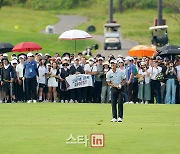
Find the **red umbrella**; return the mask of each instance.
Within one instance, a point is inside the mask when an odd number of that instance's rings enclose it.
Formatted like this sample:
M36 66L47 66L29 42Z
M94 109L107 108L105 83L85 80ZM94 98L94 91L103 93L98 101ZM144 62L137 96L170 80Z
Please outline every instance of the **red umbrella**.
M29 51L40 50L43 48L37 44L33 42L23 42L19 44L18 44L15 46L14 47L12 50L14 52L24 52Z

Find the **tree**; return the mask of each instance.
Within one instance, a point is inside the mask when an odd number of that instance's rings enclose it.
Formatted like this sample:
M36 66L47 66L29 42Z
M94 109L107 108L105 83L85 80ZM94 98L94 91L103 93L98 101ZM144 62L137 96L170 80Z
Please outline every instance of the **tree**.
M165 3L165 5L169 7L172 11L172 14L171 12L170 17L174 19L177 23L179 26L180 27L180 1L178 0L167 0ZM179 29L179 38L180 36L180 28Z
M2 8L4 0L0 0L0 10Z
M118 9L121 14L123 11L123 0L119 0L118 5Z

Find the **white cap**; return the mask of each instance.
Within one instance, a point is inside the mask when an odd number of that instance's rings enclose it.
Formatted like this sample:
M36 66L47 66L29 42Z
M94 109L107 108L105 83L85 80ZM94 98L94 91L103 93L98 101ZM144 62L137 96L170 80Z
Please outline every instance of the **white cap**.
M123 60L127 61L125 60L133 60L133 58L129 56L128 56Z
M89 61L93 61L94 63L94 58L89 58Z
M15 59L11 61L11 65L15 63L17 64L18 63L17 60L16 61Z
M30 51L27 55L27 57L29 57L34 56Z
M15 60L13 59L17 60L19 58L15 57L12 57L12 60Z
M117 61L114 59L110 61L110 63L114 63L117 64Z
M122 58L123 56L122 55L118 55L118 58Z
M43 56L42 53L38 53L38 55Z
M56 60L61 60L61 57L57 57Z
M19 60L20 58L24 59L24 56L22 54L20 57L19 55Z
M75 59L74 57L74 61L75 61L80 59L76 57Z
M3 57L8 57L8 55L9 54L5 53L4 52Z
M146 63L142 61L140 64L141 65L146 65Z
M51 66L51 64L49 63L47 63L46 66Z
M123 63L124 61L120 58L118 58L117 61L119 63Z
M46 53L45 56L50 56L49 53Z
M109 65L109 63L110 62L106 61L102 64L105 65Z
M64 57L63 56L62 61L68 61L70 59L68 57Z
M99 57L98 60L104 60L103 57Z

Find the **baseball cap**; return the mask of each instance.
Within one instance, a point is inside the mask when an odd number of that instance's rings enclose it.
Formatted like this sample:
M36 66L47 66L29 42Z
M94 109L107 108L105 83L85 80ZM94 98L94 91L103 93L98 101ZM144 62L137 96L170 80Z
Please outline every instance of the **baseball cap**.
M34 56L30 51L27 55L27 57L30 57Z
M98 60L104 60L103 57L99 57Z
M11 66L13 64L17 64L18 63L17 60L16 61L15 59L11 61Z
M3 57L8 57L8 55L9 54L5 53L4 52Z
M109 62L112 63L117 64L117 61L114 59Z

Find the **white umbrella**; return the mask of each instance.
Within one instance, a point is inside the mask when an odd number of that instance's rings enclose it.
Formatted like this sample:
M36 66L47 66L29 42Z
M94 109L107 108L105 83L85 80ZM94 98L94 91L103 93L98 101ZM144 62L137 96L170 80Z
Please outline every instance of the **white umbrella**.
M76 40L83 39L92 38L92 36L86 32L81 30L77 30L75 29L73 30L69 30L62 33L59 37L60 40L75 40L75 53L76 51Z

